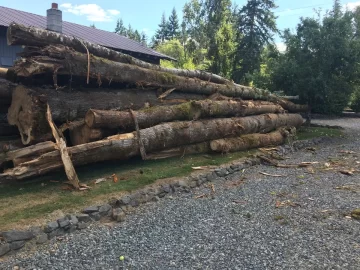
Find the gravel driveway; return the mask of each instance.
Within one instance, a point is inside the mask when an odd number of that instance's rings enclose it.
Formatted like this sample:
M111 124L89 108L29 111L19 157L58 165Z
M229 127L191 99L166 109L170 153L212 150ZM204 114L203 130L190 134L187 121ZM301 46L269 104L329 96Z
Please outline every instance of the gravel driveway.
M313 121L319 124L345 126L347 134L346 138L334 139L333 143L315 146L315 151L304 150L290 155L283 163L320 162L311 168L277 168L261 165L250 168L244 172L232 175L226 180L214 181L215 195L211 198L194 198L208 191L208 187L197 188L190 193L178 194L141 207L124 222L115 226L95 225L86 230L67 236L61 241L44 246L34 254L25 258L25 254L21 253L0 265L0 269L11 269L15 266L26 269L214 269L360 269L360 222L348 217L353 208L360 208L360 176L356 173L351 177L332 170L324 170L330 161L345 167L356 163L357 154L360 150L360 119L345 118L334 120L323 120ZM277 177L263 175L258 172L283 176ZM125 256L125 261L119 261L119 256ZM335 189L342 186L347 186L352 188Z

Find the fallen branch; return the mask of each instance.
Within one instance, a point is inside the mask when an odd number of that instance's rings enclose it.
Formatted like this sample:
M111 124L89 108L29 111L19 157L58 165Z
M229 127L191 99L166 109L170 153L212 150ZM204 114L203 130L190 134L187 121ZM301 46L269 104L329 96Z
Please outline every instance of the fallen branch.
M287 177L284 175L271 174L263 172L262 172L258 172L261 174L266 176L277 177Z

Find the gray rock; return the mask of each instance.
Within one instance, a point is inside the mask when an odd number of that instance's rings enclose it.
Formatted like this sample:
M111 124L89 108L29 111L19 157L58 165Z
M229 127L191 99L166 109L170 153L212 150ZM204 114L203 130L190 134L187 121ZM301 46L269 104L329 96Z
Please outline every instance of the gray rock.
M45 233L49 233L59 228L59 225L57 221L53 221L53 222L48 223L45 228L44 231Z
M64 235L65 233L64 229L63 228L60 228L56 229L52 231L49 233L48 234L48 239L51 239L55 237Z
M179 180L177 183L178 186L181 187L188 187L188 186L187 182L183 180Z
M208 174L207 174L206 178L207 176L207 181L211 182L215 180L216 180L217 176L216 172L212 172Z
M34 234L30 231L17 231L13 230L15 231L10 231L4 232L2 233L2 237L8 242L20 241L25 240L29 240L33 238L34 238Z
M48 238L48 235L44 233L42 233L36 236L36 244L42 244L46 242L47 242Z
M165 184L161 186L162 190L166 193L171 193L172 191L172 189L170 185L169 184Z
M113 197L109 199L108 204L112 206L113 207L118 206L120 204L119 200Z
M230 167L228 167L227 170L229 173L230 174L232 174L236 171L234 170Z
M99 212L100 216L107 216L110 212L112 208L112 206L108 204L104 204L106 205L102 205L99 209Z
M76 216L79 222L89 222L91 221L91 217L87 214L80 214L76 215Z
M71 225L77 225L79 222L78 218L74 215L68 215L67 217L69 220Z
M165 197L167 193L166 192L162 192L158 194L158 197L161 198Z
M100 214L98 213L100 212L95 212L90 214L89 214L92 220L97 221L99 221L101 218Z
M125 213L121 208L114 208L112 211L112 217L115 221L120 222L124 221L125 219L126 214Z
M158 196L154 196L151 201L156 202L160 201L160 198Z
M10 249L13 250L17 250L21 248L25 245L25 241L15 241L10 244Z
M66 228L70 226L70 222L68 218L66 217L64 217L57 220L57 221L59 225L59 227L64 228Z
M4 255L10 251L11 250L10 248L10 244L6 243L4 244L0 244L0 257Z
M81 222L77 225L77 229L80 230L84 229L88 227L88 223L82 222Z
M228 175L229 173L226 168L218 168L220 169L215 169L215 171L217 175L217 176L222 177L224 177Z
M37 235L38 235L43 233L43 229L42 231L41 227L37 226L35 227L31 227L30 230L33 234L35 238Z
M198 183L197 181L190 181L189 186L191 187L189 188L193 188L197 187Z
M97 206L91 206L86 208L81 212L87 214L94 213L99 211L99 207Z
M68 233L72 233L76 231L77 229L77 225L70 225L68 229L65 231Z
M119 201L120 203L120 205L128 205L130 203L131 199L132 198L128 195L125 195L121 197Z

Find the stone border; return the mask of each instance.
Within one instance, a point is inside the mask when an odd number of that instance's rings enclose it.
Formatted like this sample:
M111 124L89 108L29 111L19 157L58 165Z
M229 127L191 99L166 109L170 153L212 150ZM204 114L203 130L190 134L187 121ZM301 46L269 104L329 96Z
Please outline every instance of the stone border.
M38 227L25 231L12 231L0 232L0 257L12 251L16 251L24 247L27 241L32 241L38 244L42 244L53 238L87 228L91 222L99 221L103 218L110 218L115 221L119 222L124 221L127 213L135 207L148 202L155 201L155 202L168 195L177 192L190 192L191 189L202 185L207 182L212 182L218 178L222 178L239 171L261 163L260 158L249 158L244 161L238 162L234 162L230 165L217 168L209 172L181 178L176 180L169 184L160 184L154 187L146 187L123 196L118 199L111 199L108 204L92 206L86 208L79 214L69 214L55 221L50 222L42 228ZM318 144L331 139L324 137L301 141L295 141L292 146L286 145L277 147L280 155L285 155L291 152L295 151Z

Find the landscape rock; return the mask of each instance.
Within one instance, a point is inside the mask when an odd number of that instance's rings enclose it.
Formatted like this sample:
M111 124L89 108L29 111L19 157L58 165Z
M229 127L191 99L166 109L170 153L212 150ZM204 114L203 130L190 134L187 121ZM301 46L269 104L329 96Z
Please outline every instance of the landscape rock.
M121 208L114 208L112 211L112 217L115 221L120 222L124 221L125 219L126 214L125 213Z
M84 209L83 209L82 213L88 214L97 212L99 211L99 207L97 206L92 206L88 207Z
M100 216L107 216L110 212L112 208L112 206L108 204L104 204L106 205L102 205L99 209L99 212Z
M169 184L165 184L161 186L162 190L166 193L171 193L172 191L171 186Z
M77 225L77 229L81 230L87 228L88 227L88 223L82 222L81 222Z
M125 195L121 197L119 201L120 203L120 205L128 205L130 203L131 199L132 198L128 195Z
M63 228L60 228L56 229L52 231L49 233L48 234L48 239L51 239L55 237L64 235L65 233L64 229Z
M11 250L10 248L10 244L8 243L4 243L6 244L0 244L0 256L2 256L9 252Z
M33 238L34 238L34 234L30 231L18 231L12 230L14 231L10 231L4 232L2 233L2 237L8 242L20 241L25 240L29 240Z
M64 228L68 227L69 225L70 227L70 222L68 218L67 217L63 217L63 218L57 220L59 225L59 227Z
M217 176L216 172L212 172L208 174L207 175L207 181L211 182L215 180L217 177Z
M80 214L76 215L76 216L79 222L89 222L91 221L91 217L87 214Z
M15 241L10 244L10 249L13 250L17 250L21 248L25 245L25 241Z
M49 222L45 227L44 231L45 233L49 233L59 228L59 225L57 221L52 221L54 222Z
M99 212L93 212L95 213L91 213L89 214L92 220L97 221L98 221L102 218L101 217Z
M36 236L36 244L42 244L46 242L47 242L48 238L48 235L44 233L42 233Z
M67 218L69 219L70 223L70 225L77 225L79 222L78 218L74 215L68 215Z

